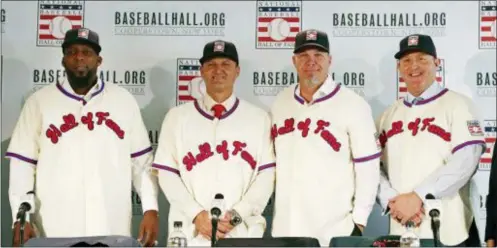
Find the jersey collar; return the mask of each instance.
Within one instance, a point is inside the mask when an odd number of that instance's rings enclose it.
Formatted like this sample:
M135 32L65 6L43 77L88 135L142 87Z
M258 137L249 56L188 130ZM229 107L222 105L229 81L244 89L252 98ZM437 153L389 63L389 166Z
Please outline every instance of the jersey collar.
M211 108L216 104L219 104L215 101L206 93L201 99L197 100L195 100L194 104L195 108L199 111L199 113L205 117L210 120L212 120L215 118L212 114ZM228 99L221 103L225 108L227 110L221 115L220 119L224 119L230 115L235 111L239 104L239 100L233 93Z
M62 80L56 83L56 87L66 96L70 98L75 100L80 101L85 105L89 100L102 92L105 86L105 82L101 79L97 79L97 83L91 88L85 96L83 96L76 94L70 85L67 79L68 78L63 78Z
M321 102L329 99L333 97L339 91L340 87L340 85L335 83L332 79L332 78L329 74L324 82L314 94L313 96L313 100L309 103L308 102L309 105ZM301 85L297 84L294 91L294 96L295 100L301 104L306 106L306 103L303 97L301 96L300 91L300 86Z

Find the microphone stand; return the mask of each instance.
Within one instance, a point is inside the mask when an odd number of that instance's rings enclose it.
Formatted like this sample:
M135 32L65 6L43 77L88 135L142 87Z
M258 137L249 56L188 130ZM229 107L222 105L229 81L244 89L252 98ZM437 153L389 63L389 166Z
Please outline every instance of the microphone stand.
M434 247L439 247L438 236L438 229L439 225L438 221L434 221L436 220L434 219L439 217L432 217L431 220L431 226L433 234L434 240Z
M19 220L20 224L20 246L23 246L24 244L24 239L25 221L25 217L26 213L24 211L20 211L17 216Z
M218 222L217 218L212 218L211 221L212 225L211 242L211 247L215 247L216 240L216 236L217 230Z

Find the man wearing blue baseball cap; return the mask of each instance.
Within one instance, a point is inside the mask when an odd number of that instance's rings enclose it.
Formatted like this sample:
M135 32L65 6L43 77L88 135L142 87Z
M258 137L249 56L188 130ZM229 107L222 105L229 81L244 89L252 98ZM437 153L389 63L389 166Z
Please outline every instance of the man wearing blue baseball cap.
M97 69L102 64L101 49L98 33L86 28L71 29L66 33L62 47L63 56L62 61L67 76L63 80L38 90L29 97L24 105L13 133L6 155L10 160L9 196L14 222L14 246L20 245L20 226L17 210L26 200L26 193L34 190L36 197L34 201L29 201L33 215L26 224L23 242L34 236L33 227L37 228L39 237L70 238L75 237L121 235L131 236L131 192L133 187L141 198L144 214L138 239L146 246L153 246L157 238L158 224L157 183L151 169L152 149L139 107L135 99L127 90L107 82L97 76Z
M381 167L382 173L378 195L378 200L386 211L390 213L390 233L398 236L405 232L405 224L409 221L416 223L416 231L421 238L432 239L433 235L429 212L434 204L439 206L441 224L438 233L442 244L452 246L479 246L480 244L470 204L470 180L477 168L480 157L485 148L485 144L476 108L468 97L443 87L436 81L436 72L440 62L433 40L429 35L413 34L402 39L399 44L399 51L393 56L398 60L397 69L407 85L407 96L397 101L385 110L377 121L377 126L383 151Z

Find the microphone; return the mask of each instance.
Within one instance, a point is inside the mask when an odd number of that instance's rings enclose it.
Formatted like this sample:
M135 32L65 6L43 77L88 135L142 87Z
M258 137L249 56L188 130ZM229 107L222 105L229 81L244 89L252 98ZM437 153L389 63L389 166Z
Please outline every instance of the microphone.
M26 219L26 214L31 214L34 213L35 206L34 191L29 191L25 195L21 197L21 203L18 212L16 216L16 220L18 220L20 225L20 245L23 246L24 244L24 231ZM28 216L29 219L29 215Z
M219 194L216 194L212 203L212 206L210 211L212 228L211 239L211 247L214 247L216 242L216 237L218 222L222 213L224 209L224 197L222 194L218 193Z
M30 214L34 213L35 207L35 199L34 195L35 195L34 191L29 191L25 195L21 197L21 203L19 207L18 212L16 216L16 219L20 219L23 223L25 221L23 220L26 215L26 214Z
M224 197L223 195L218 193L219 194L216 194L214 199L212 202L212 206L210 211L211 219L219 220L224 209Z
M425 204L425 210L431 218L431 227L433 234L434 241L435 247L438 247L438 236L440 225L440 209L442 208L442 204L441 200L437 200L432 194L427 194L425 198L426 199Z

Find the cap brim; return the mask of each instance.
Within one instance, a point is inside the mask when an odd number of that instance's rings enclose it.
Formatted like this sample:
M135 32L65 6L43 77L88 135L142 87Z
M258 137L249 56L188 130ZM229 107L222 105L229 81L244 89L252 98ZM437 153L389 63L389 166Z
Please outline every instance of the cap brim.
M303 51L307 49L311 49L314 48L322 51L327 52L329 53L329 49L325 47L322 45L315 43L306 43L308 44L304 44L294 49L294 53L298 53Z
M399 59L408 54L414 52L420 52L431 55L435 57L436 57L435 55L423 49L415 47L411 48L408 48L398 52L394 55L395 59Z
M208 56L204 56L198 61L202 64L203 64L208 61L215 58L226 58L230 59L236 63L238 63L237 59L230 55L225 53L218 53Z
M98 55L101 51L101 46L89 40L85 39L75 39L70 41L62 43L63 52L68 46L75 44L82 44L87 45L93 48L93 49Z

